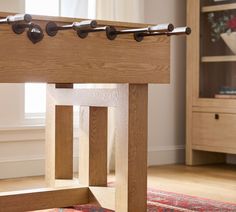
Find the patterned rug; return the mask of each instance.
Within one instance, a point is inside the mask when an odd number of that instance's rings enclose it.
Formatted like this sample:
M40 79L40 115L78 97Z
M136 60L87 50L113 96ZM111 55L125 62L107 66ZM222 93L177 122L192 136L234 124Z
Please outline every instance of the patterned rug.
M236 212L236 204L216 201L208 199L180 194L176 193L163 191L159 190L149 189L148 192L148 212ZM44 210L40 212L113 212L110 210L104 209L94 205L84 205L82 206L75 206L70 208L56 209Z

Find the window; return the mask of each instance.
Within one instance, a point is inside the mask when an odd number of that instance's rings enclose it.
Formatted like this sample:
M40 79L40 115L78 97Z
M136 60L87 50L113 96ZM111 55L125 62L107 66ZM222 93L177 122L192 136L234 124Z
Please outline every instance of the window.
M25 86L25 112L26 118L33 117L37 118L38 117L43 117L46 111L46 85L42 83L26 83Z

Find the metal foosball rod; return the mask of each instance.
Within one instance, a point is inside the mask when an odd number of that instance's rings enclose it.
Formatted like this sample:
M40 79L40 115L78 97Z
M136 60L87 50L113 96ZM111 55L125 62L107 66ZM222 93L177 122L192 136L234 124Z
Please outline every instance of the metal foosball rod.
M78 32L80 30L89 30L97 27L97 22L94 20L84 20L86 21L76 22L75 22L69 25L59 26L54 22L49 22L46 26L46 31L48 35L52 37L56 35L59 32L57 31L66 30L70 30L72 29Z
M5 17L7 18L0 19L0 24L8 24L21 23L19 22L25 23L29 23L33 20L32 19L31 15L27 14L16 14L18 15L10 16Z
M29 39L34 43L36 43L42 40L44 36L43 31L40 26L32 23L32 16L28 14L19 14L15 15L11 15L6 17L2 19L0 19L0 24L8 24L12 25L12 29L14 33L18 34L22 34L25 30L25 29L29 29L27 33Z
M134 33L134 38L137 42L141 42L144 38L145 37L156 36L167 35L165 36L181 35L190 35L191 33L191 28L189 27L179 27L175 28L172 32L163 32L147 33Z
M117 36L118 35L124 34L141 33L153 33L157 32L159 33L170 32L174 30L174 28L173 24L169 23L165 24L160 24L153 26L145 27L147 28L132 29L116 30L116 28L115 27L111 27L107 28L107 38L111 40L114 40Z
M82 29L81 31L81 29L77 31L77 35L81 38L83 39L87 37L89 33L99 32L103 32L106 31L109 26L104 26L102 27L97 27L92 29L86 30Z

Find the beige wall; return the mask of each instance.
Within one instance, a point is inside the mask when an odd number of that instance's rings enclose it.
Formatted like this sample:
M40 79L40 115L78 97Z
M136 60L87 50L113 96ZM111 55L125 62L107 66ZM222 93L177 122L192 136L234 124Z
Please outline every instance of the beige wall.
M185 69L185 45L186 41L185 37L171 37L171 85L151 85L149 91L149 148L156 148L160 150L166 150L167 156L169 153L169 160L175 160L175 162L183 161L184 157L185 130ZM170 22L177 26L184 26L186 23L186 13L185 0L149 0L145 2L145 22L154 24ZM161 159L154 154L159 153L155 151L151 157L155 157L156 162Z
M25 0L0 0L0 11L5 12L10 12L23 13L25 10Z

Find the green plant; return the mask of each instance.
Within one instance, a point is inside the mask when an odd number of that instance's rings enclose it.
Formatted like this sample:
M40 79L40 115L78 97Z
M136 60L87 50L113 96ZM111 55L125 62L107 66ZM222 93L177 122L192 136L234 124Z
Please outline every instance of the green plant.
M233 14L224 13L219 16L219 14L211 13L209 13L208 16L208 20L211 26L211 41L214 42L218 41L221 37L220 35L223 33L228 32L226 33L231 33L231 32L236 30L236 28L232 27L234 26L233 24L236 17L236 16L232 15Z

